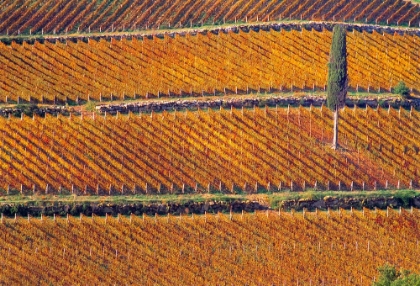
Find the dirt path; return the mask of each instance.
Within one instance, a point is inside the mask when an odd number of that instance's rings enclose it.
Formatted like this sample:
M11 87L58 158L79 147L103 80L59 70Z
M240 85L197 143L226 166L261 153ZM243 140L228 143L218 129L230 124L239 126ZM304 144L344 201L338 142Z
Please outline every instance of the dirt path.
M308 92L300 91L302 92L282 92L260 93L243 94L241 95L232 94L211 96L181 97L167 97L148 99L125 100L101 102L91 102L84 105L76 106L72 107L75 112L84 114L85 115L92 115L93 112L97 111L96 106L108 106L129 105L133 105L141 103L141 105L154 104L159 105L160 103L165 104L172 102L183 102L185 103L189 101L200 102L213 102L223 100L224 102L232 100L232 101L239 100L237 101L252 99L259 99L264 100L272 98L284 98L325 97L326 93L322 91ZM385 93L377 94L364 92L362 93L349 93L348 98L357 100L358 99L374 98L393 99L399 99L399 96L391 93Z
M374 198L379 197L388 198L401 197L405 196L410 197L415 197L420 195L420 190L391 190L365 191L354 191L350 192L340 191L318 191L310 190L303 192L292 192L288 191L252 194L233 194L219 193L197 194L167 194L159 195L155 194L147 195L126 195L104 196L97 196L93 195L89 196L67 195L46 195L42 194L28 195L10 195L0 196L0 204L13 203L19 203L38 202L38 204L56 202L76 202L80 203L84 202L97 203L131 203L142 202L146 203L191 202L220 201L254 201L267 206L275 204L280 201L293 200L320 200L326 197L347 198Z
M197 33L207 31L230 30L238 28L245 28L281 25L290 26L319 25L323 27L329 27L333 25L340 24L350 28L354 28L370 30L381 30L385 29L394 32L398 32L402 33L407 32L420 33L420 28L395 26L378 25L359 23L336 22L328 21L298 21L294 20L290 21L283 21L260 22L217 25L207 25L200 27L183 28L173 29L157 29L133 31L115 32L93 33L79 33L55 35L56 34L32 35L8 36L0 38L0 41L25 40L32 40L43 39L56 40L86 38L125 37L129 37L133 36L138 37L144 37L153 35L162 36L169 33L181 34L186 33Z

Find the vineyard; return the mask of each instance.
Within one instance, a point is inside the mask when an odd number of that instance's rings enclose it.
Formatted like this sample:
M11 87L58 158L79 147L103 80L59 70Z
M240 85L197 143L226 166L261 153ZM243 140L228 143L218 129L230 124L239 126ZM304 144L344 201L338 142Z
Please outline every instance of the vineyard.
M369 285L378 278L377 268L388 262L402 269L420 270L418 260L420 253L419 240L420 214L418 210L400 212L389 209L385 211L337 211L299 214L270 212L250 214L162 217L110 217L104 218L92 217L45 218L38 219L30 218L2 219L0 226L2 237L0 241L0 252L2 256L0 271L1 284L35 284L39 285L60 284L84 284L87 280L91 283L111 285L115 283L150 285L194 285L215 284L238 285Z
M342 111L339 141L344 149L338 153L329 147L332 136L332 113L325 108L317 109L301 109L274 108L166 113L148 115L73 117L59 117L11 119L0 119L0 186L4 192L19 191L23 193L48 193L69 192L81 194L180 193L192 192L203 193L216 191L229 193L313 189L357 190L388 188L412 188L420 185L419 134L419 112L389 109L346 109Z
M312 20L354 22L370 23L392 25L404 25L418 27L420 23L420 6L409 1L379 0L344 1L316 0L283 0L266 1L248 0L213 1L207 0L176 0L172 1L156 0L141 1L137 0L72 0L68 1L38 0L7 0L0 3L0 33L4 35L39 34L89 33L168 28L178 28L216 24L246 22L264 22L284 20Z
M0 285L365 285L370 285L379 279L378 267L389 265L419 273L420 237L420 161L420 5L415 1L393 0L1 0L0 7L0 248Z
M327 64L331 35L330 31L284 30L276 31L275 29L244 32L240 31L219 32L211 31L194 34L189 33L127 39L96 40L92 39L51 43L47 41L41 42L5 45L0 43L0 102L33 102L54 103L85 100L108 100L191 95L241 93L272 91L324 90L326 85ZM348 55L349 85L351 90L374 92L389 91L402 79L416 94L420 89L419 49L420 37L416 35L358 32L354 30L348 33Z

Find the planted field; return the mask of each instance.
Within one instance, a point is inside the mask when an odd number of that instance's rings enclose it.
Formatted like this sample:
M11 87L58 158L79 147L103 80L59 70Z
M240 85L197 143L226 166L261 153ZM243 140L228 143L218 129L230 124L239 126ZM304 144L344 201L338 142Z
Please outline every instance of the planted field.
M357 1L302 0L268 1L246 0L215 1L205 0L194 1L188 0L165 1L161 0L149 0L145 1L137 0L82 0L59 1L47 0L5 0L0 5L0 33L9 35L32 34L50 34L106 32L163 28L178 28L211 24L287 20L313 20L359 22L393 25L405 25L417 27L420 21L420 6L409 1L378 0L372 1L367 0Z
M254 32L251 28L249 32L220 32L216 34L212 32L169 36L126 40L111 40L67 42L24 44L0 45L0 102L62 102L82 100L108 100L165 96L197 95L221 93L247 93L251 91L284 90L323 90L326 84L327 66L331 32L274 30ZM417 93L420 89L419 48L420 37L415 35L383 34L353 31L348 33L348 45L349 85L352 90L388 91L402 80Z
M81 218L33 219L20 218L16 220L4 219L0 225L0 252L2 256L0 271L0 281L4 284L83 284L87 281L96 284L110 284L172 285L176 284L191 285L213 284L242 285L369 285L378 278L377 268L389 262L397 267L419 271L420 214L417 209L413 213L388 210L375 213L364 210L351 212L312 213L298 214L268 212L252 214L214 215L188 217L140 218L135 216L114 218Z
M91 194L156 193L208 192L219 191L226 193L289 190L301 190L306 188L325 189L346 189L405 188L417 186L420 182L419 123L420 113L413 111L345 109L341 114L339 142L345 150L337 152L330 148L332 125L332 113L325 109L260 109L207 111L112 117L59 117L11 119L0 119L0 186L4 191L40 192L56 193L60 191Z
M0 0L0 97L1 113L10 117L0 117L0 271L0 285L370 285L379 278L378 267L388 264L415 272L420 271L420 211L412 208L419 205L420 171L420 111L416 110L420 86L420 5L404 0L112 0ZM378 108L338 108L343 105L362 105L353 98L343 102L346 91L359 94L382 94L377 100ZM328 106L337 108L335 114L323 105L324 98L311 96L326 93L328 73ZM393 92L402 96L402 101L398 101L384 97ZM333 130L338 130L338 144L332 148ZM143 99L173 97L172 102ZM97 107L96 102L114 101L112 105ZM155 109L159 111L145 114L128 112ZM309 107L286 107L291 102ZM276 92L288 98L273 98ZM183 111L172 111L173 106L180 106ZM50 116L62 112L70 116ZM124 110L129 114L123 115L115 110ZM321 107L305 105L306 101Z

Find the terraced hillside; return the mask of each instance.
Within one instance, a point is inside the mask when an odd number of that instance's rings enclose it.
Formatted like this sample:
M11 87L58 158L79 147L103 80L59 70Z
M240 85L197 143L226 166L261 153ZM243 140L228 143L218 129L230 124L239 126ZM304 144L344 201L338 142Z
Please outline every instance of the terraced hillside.
M343 189L408 188L420 185L420 169L419 112L413 111L344 109L341 116L339 141L344 149L338 153L329 146L332 136L332 114L324 108L311 110L303 108L289 109L273 108L248 110L229 110L155 114L139 116L65 118L61 117L10 119L0 119L0 131L3 136L0 145L0 186L4 192L16 190L25 193L39 192L44 193L70 192L91 194L170 193L197 192L202 193L220 191L229 193L242 192L297 190L308 188L323 189Z
M378 278L377 268L389 262L397 267L419 271L420 212L416 210L412 213L388 210L375 213L365 210L361 212L306 213L304 217L300 214L266 212L254 214L214 215L188 217L140 218L135 216L114 218L93 218L43 219L4 219L0 225L0 252L3 258L0 269L0 282L7 285L27 283L40 285L61 284L110 284L172 285L177 284L192 285L213 284L316 285L369 285Z
M161 0L103 0L72 0L68 1L42 0L5 0L0 3L0 33L6 35L57 33L107 32L131 30L199 26L210 24L262 21L293 20L323 20L357 22L382 24L405 25L418 27L420 20L420 6L409 1L395 0L352 0L346 1L332 0L274 0L270 1L244 0L215 1L205 0L175 0L171 1Z
M327 82L327 72L333 25L341 24L347 30L348 91L373 93L390 92L401 80L407 85L413 97L420 95L420 4L402 0L54 0L2 0L0 4L0 104L5 114L36 109L40 113L52 109L48 104L80 105L89 100L89 107L66 107L69 116L0 117L0 257L0 285L351 285L371 285L378 277L378 267L388 264L419 273L420 210L384 209L388 205L417 206L419 201L420 175L420 110L344 107L340 112L338 140L339 148L332 150L333 114L325 107L262 107L234 109L225 100L256 92L267 93L265 99L282 92L325 93ZM208 96L224 96L221 109L189 110L144 114L110 115L97 113L92 101L139 100L161 97ZM169 208L171 203L181 215L162 217L134 216ZM221 197L252 201L220 204L223 208L209 208L211 201ZM271 209L253 214L233 213L237 204L251 210L279 206L278 212ZM355 205L362 206L376 194L380 195L370 207L381 206L384 210L352 210ZM73 218L70 214L93 212L94 204L100 204L100 216ZM279 211L288 204L277 201L292 199L287 208L300 207L304 213ZM48 218L19 217L15 214L45 214L46 210L55 216ZM196 200L202 200L200 216L188 216L197 205ZM308 213L304 206L319 210L320 204L328 211ZM73 114L85 108L91 111L78 117ZM230 214L207 214L230 208ZM131 216L109 217L113 211ZM264 197L265 206L252 200ZM339 209L343 201L351 210ZM310 198L308 205L296 198ZM338 193L346 199L331 198ZM20 103L44 104L37 107ZM56 105L53 112L62 111ZM383 189L389 190L385 199Z
M291 213L269 210L252 214L237 213L223 214L208 215L210 200L219 197L267 197L264 201L274 207L279 199L296 195L296 191L328 190L347 191L361 190L358 205L364 205L366 191L371 190L369 198L386 190L400 189L397 199L377 200L383 206L401 200L401 205L416 205L419 199L411 200L418 192L401 190L420 188L420 111L399 109L343 108L340 112L338 150L331 149L333 120L331 111L324 107L269 107L227 109L120 115L99 114L94 111L77 116L0 118L0 196L2 211L0 218L0 285L220 285L369 285L378 278L378 267L389 264L416 272L420 271L420 210L343 210ZM174 97L305 91L325 91L333 25L341 23L347 31L349 91L373 93L390 92L398 82L404 81L414 97L420 94L420 6L410 1L396 0L169 0L3 0L0 4L0 104L11 108L3 113L11 115L20 103L69 104L97 101ZM188 214L196 202L181 204L187 198L202 199L202 216L137 217L133 213L154 212L155 202L176 197L177 213ZM88 213L98 201L102 214L114 211L106 202L113 201L115 212L124 208L129 217L55 217L59 213ZM47 209L56 215L50 218L4 217L12 214L43 213ZM335 206L341 202L330 197L321 198L324 208ZM115 206L127 199L141 207ZM324 196L321 192L310 192L303 197ZM146 210L141 199L152 203ZM354 207L354 197L345 202ZM316 209L319 202L314 200L310 206ZM169 207L164 202L155 209ZM66 201L70 196L72 208ZM50 107L43 105L40 112Z
M51 43L47 41L8 45L0 44L0 102L15 102L28 101L53 103L80 100L101 100L226 93L247 93L251 91L324 90L326 85L327 65L331 34L327 29L320 32L313 30L277 30L276 25L266 30L241 29L179 34L127 39L96 40L92 39ZM348 32L348 65L350 89L361 91L389 91L402 79L415 93L420 91L419 49L420 37L415 34L360 32Z

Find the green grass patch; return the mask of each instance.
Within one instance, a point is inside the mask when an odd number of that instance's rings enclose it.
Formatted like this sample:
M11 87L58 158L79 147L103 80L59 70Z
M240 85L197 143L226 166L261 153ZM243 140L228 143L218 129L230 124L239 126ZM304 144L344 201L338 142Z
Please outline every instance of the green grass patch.
M97 104L95 103L97 102L92 101L88 101L85 105L85 107L84 105L86 111L90 111L93 112L97 109L95 109Z
M399 199L403 201L404 207L408 207L411 199L415 197L420 196L420 190L389 190L367 191L355 191L351 192L347 191L321 191L309 190L304 192L293 192L275 193L268 196L268 204L271 208L275 209L279 207L283 201L296 200L321 200L327 197L331 197L339 199L348 199L352 198L357 199L388 198L394 198Z
M81 203L85 202L90 203L112 203L116 204L137 203L178 203L195 202L218 201L228 202L235 201L257 201L273 208L278 208L278 202L292 200L320 200L326 197L345 198L375 198L380 197L385 198L389 198L393 197L401 200L407 205L412 198L420 195L420 190L389 190L367 191L326 191L308 190L304 192L292 192L288 191L280 192L268 192L256 194L231 194L221 193L191 194L165 194L159 195L155 194L145 195L147 194L129 195L101 196L53 195L32 195L28 196L22 195L12 195L0 196L0 204L17 203L27 203L35 205L44 205L47 203L72 203L74 202Z

